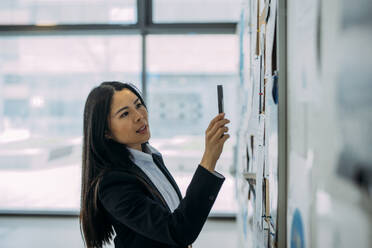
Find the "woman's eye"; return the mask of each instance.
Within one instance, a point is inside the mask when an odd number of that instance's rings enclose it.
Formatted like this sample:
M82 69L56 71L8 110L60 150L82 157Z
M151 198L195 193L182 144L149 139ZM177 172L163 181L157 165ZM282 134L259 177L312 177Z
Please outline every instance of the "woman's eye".
M124 117L128 115L128 112L124 112L121 116L122 117Z
M139 107L143 105L144 104L141 103L137 104L137 107Z

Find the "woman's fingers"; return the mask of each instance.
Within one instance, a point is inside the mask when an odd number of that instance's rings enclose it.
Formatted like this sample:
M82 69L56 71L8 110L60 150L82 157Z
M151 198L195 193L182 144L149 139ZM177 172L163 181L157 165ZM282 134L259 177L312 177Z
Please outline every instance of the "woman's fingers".
M225 125L230 122L228 119L224 119L220 120L214 123L214 124L210 130L209 129L209 134L207 134L213 137L215 134L219 129L220 128L225 126L223 125Z
M222 119L223 119L223 118L225 114L226 113L220 113L222 114L218 114L215 118L213 118L208 127L206 131L210 130L216 122Z
M231 136L228 134L224 134L220 141L220 142L225 143L225 141Z
M225 132L226 133L228 131L228 127L224 126L221 126L213 135L211 139L212 140L217 142L221 139Z

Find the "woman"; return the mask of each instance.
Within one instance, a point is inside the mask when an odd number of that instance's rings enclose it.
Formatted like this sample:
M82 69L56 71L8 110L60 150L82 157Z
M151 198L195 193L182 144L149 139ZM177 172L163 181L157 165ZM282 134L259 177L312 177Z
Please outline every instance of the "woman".
M226 125L230 120L224 118L224 114L217 115L210 123L206 131L204 155L194 174L185 196L182 196L176 183L164 164L160 153L148 143L150 136L147 108L138 90L131 84L116 82L104 82L90 92L86 101L84 112L84 132L80 224L87 247L102 247L105 243L109 243L115 232L116 236L114 240L115 247L161 248L170 247L188 248L197 238L207 218L225 178L214 170L225 142L229 137Z

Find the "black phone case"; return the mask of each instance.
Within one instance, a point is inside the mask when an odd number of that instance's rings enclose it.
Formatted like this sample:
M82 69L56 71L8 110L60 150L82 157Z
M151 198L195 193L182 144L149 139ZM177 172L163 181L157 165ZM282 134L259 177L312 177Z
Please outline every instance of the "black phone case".
M222 85L217 85L218 102L218 109L219 113L223 113L224 112L223 97L223 89Z

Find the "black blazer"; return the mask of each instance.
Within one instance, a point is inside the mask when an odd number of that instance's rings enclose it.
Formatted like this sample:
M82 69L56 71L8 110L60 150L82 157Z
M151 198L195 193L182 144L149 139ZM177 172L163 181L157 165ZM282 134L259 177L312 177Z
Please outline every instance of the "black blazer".
M225 179L217 177L200 165L197 167L190 184L187 189L186 195L183 199L179 189L173 178L165 166L161 156L156 154L152 154L154 161L168 179L175 189L180 199L180 204L172 213L161 194L147 176L140 168L135 165L129 165L123 170L111 171L104 174L99 185L98 197L100 205L113 225L116 235L114 242L116 248L184 248L193 243L198 236L203 226L214 203L220 189Z

